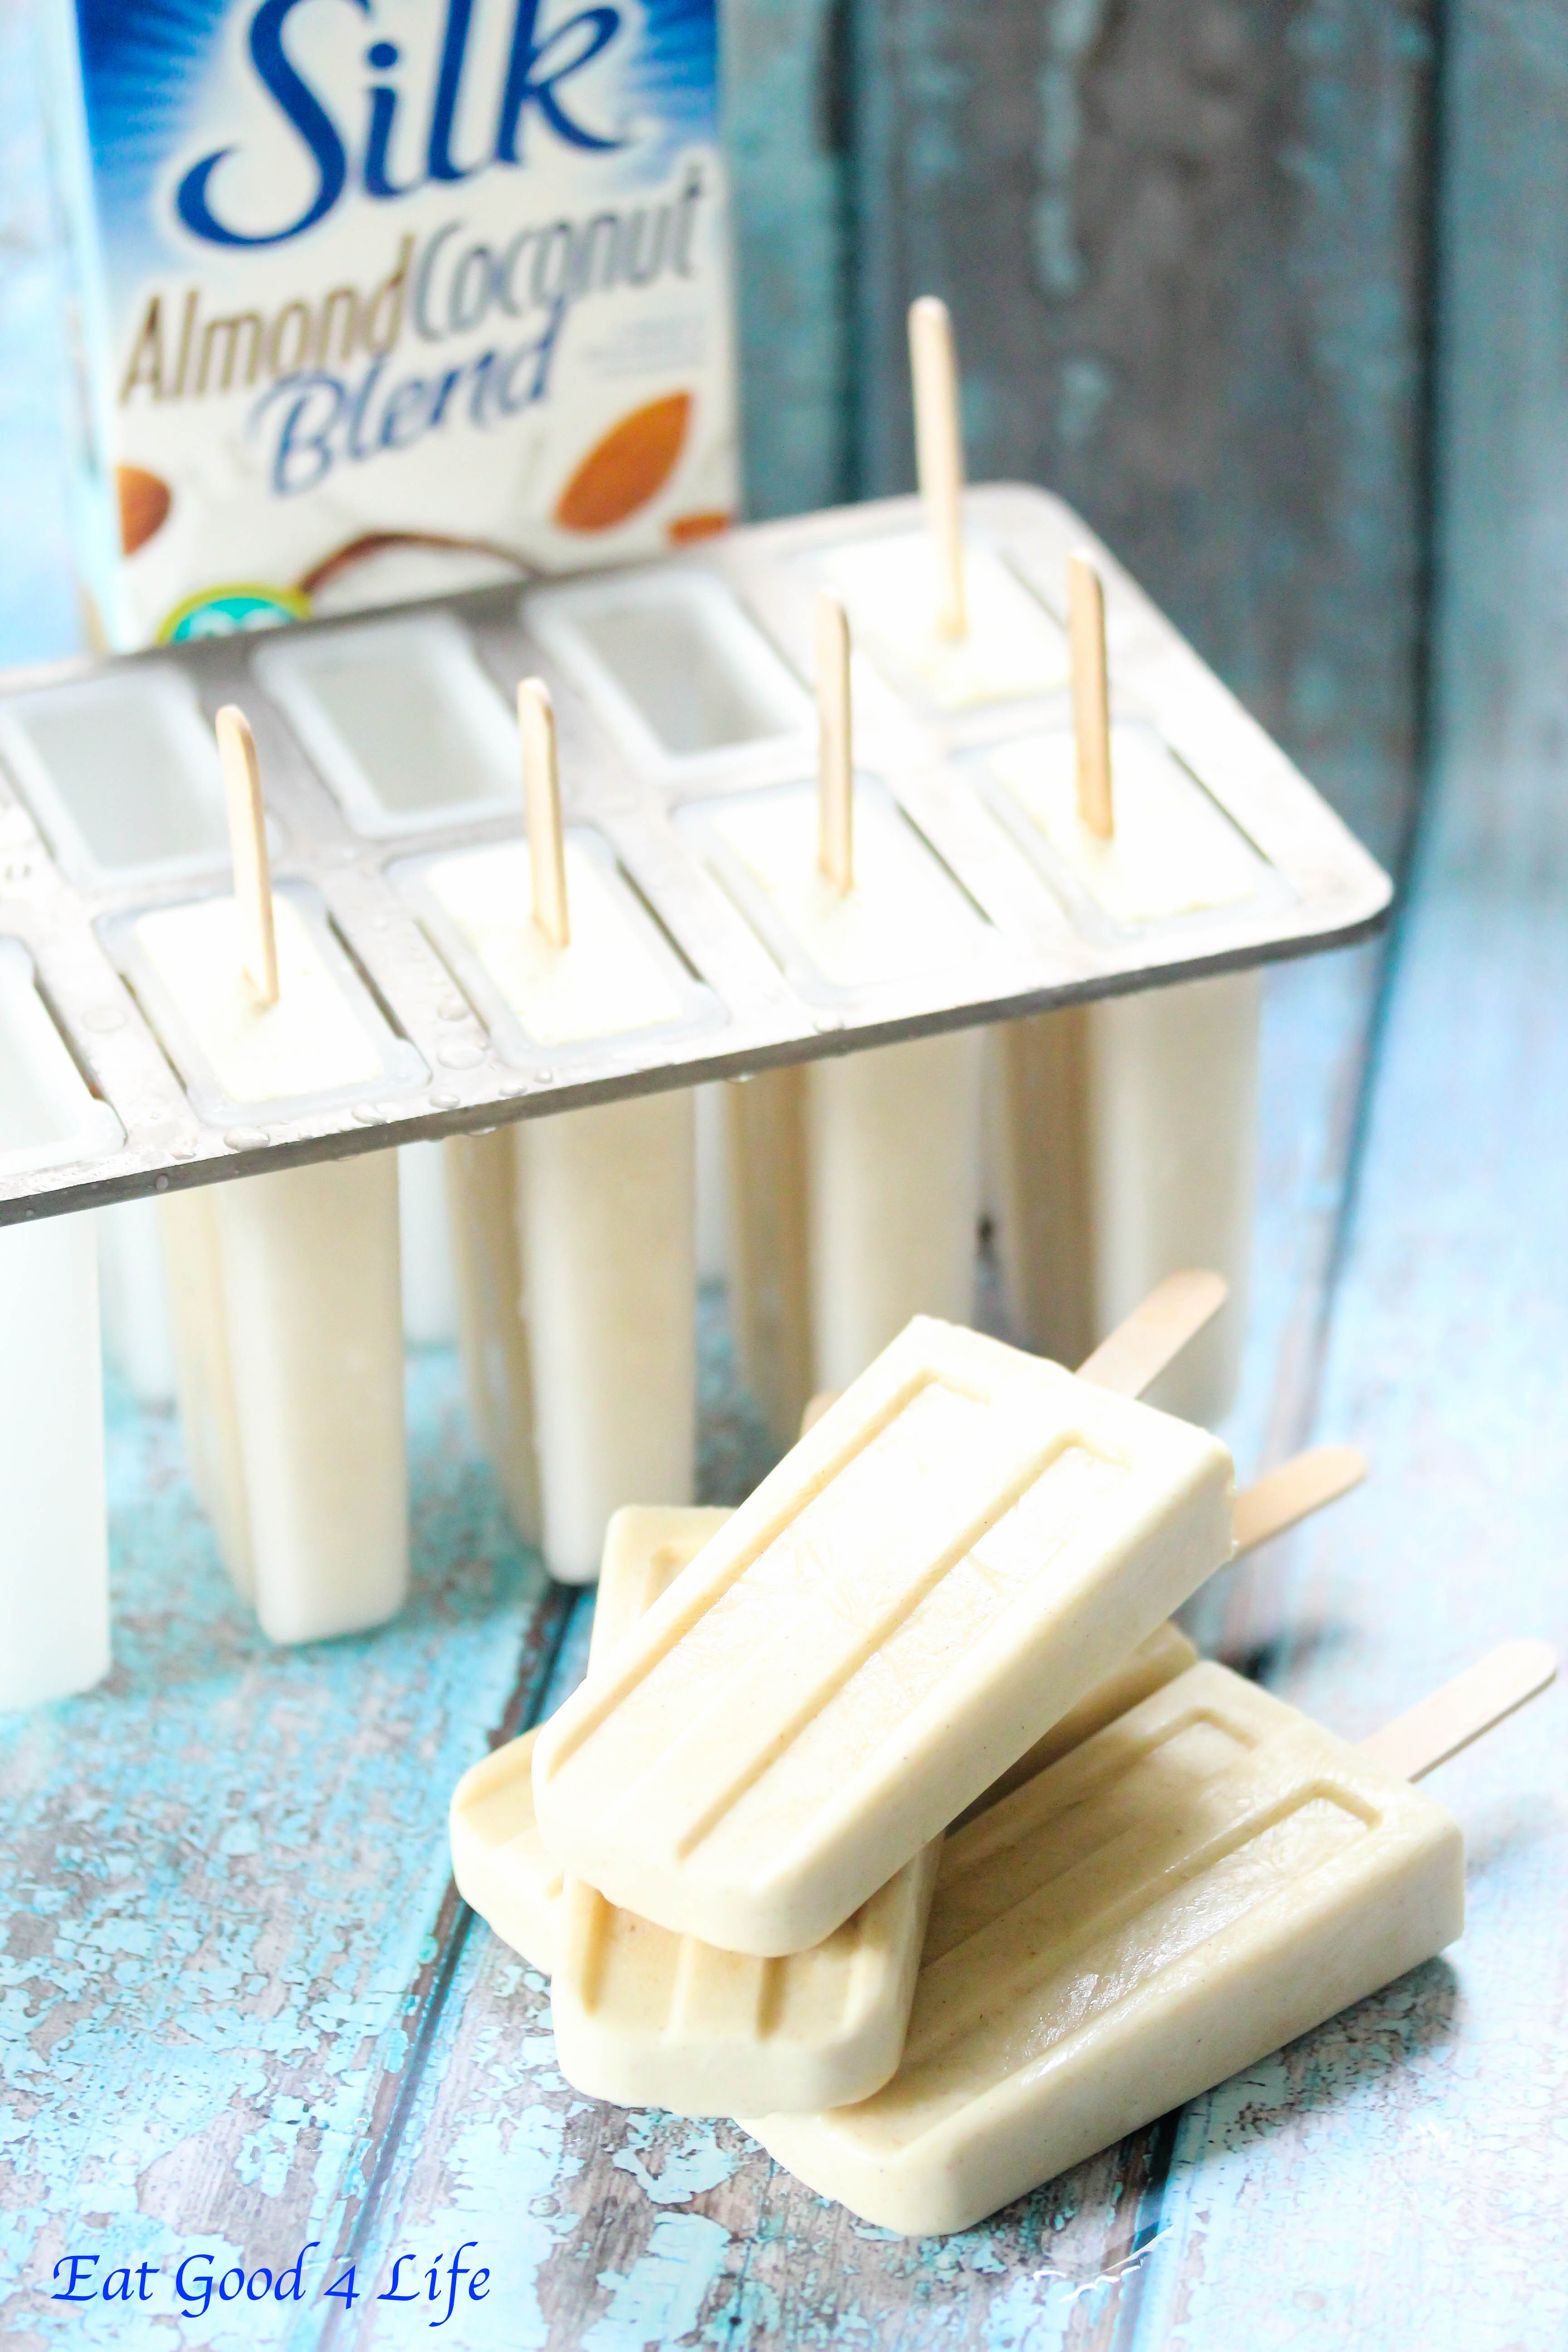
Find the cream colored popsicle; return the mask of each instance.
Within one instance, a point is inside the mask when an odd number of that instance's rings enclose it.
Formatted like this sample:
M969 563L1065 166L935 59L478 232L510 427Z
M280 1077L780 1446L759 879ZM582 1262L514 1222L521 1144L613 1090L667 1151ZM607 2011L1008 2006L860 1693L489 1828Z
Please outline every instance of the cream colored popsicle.
M726 1150L729 1308L742 1381L763 1411L770 1438L782 1452L794 1443L815 1382L808 1247L809 1224L805 1143L808 1066L790 1065L763 1070L723 1087L721 1096Z
M531 1760L537 1728L507 1742L466 1771L455 1789L448 1815L454 1876L460 1894L503 1940L547 1975L556 1969L563 1874L539 1836L532 1798ZM626 1506L615 1512L605 1535L590 1649L589 1672L604 1664L616 1644L732 1514L720 1507Z
M675 1931L769 1958L821 1942L1232 1553L1232 1464L1224 1447L1205 1434L984 1337L919 1317L801 1441L625 1644L610 1672L574 1696L545 1728L534 1751L535 1803L546 1845L611 1900Z
M79 1213L0 1228L0 1295L5 1304L5 1347L0 1352L0 1475L5 1495L4 1533L0 1538L0 1710L34 1706L89 1689L110 1666L109 1559L95 1238L90 1216Z
M1199 1422L1221 1420L1234 1399L1245 1335L1252 1248L1263 978L1253 971L1097 1002L1006 1024L995 1033L1003 1074L1000 1252L1010 1328L1029 1347L1074 1358L1172 1266L1211 1263L1225 1274L1231 1293L1224 1314L1152 1394L1152 1402Z
M843 1388L859 1373L917 1312L963 1323L973 1315L979 1215L982 1039L973 1032L948 1032L811 1063L807 1067L805 1132L809 1233L807 1252L815 1385Z
M470 1769L457 1787L451 1811L452 1848L459 1891L502 1937L548 1974L553 1969L563 1874L539 1837L532 1800L531 1757L537 1733L531 1730ZM611 1520L601 1572L595 1624L594 1654L602 1660L732 1513L727 1509L627 1507ZM992 1805L1197 1661L1194 1646L1175 1623L1162 1623L977 1800L963 1821ZM1365 1475L1365 1460L1353 1447L1320 1447L1296 1456L1236 1496L1235 1518L1237 1559L1351 1490ZM813 1421L836 1400L825 1394L814 1401Z
M140 1404L156 1409L174 1402L175 1378L157 1204L153 1197L118 1202L97 1213L100 1303L105 1355L116 1367Z
M1231 1295L1225 1313L1151 1400L1205 1423L1223 1418L1234 1398L1246 1328L1255 1181L1262 974L1253 971L1109 999L1009 1024L996 1034L1000 1074L1000 1253L1010 1326L1025 1344L1073 1359L1171 1267L1202 1262L1225 1273ZM1072 564L1075 729L1026 738L992 751L989 766L1086 902L1117 928L1132 929L1241 903L1257 893L1268 871L1254 848L1148 727L1108 723L1103 604L1094 568L1081 556Z
M459 1337L459 1315L451 1214L444 1146L438 1139L398 1146L400 1234L403 1309L405 1339L413 1345L449 1344Z
M1543 1643L1517 1643L1452 1688L1440 1729L1416 1713L1358 1749L1215 1664L1194 1666L947 1840L901 2066L872 2099L811 2116L780 2114L747 2126L780 2162L867 2220L910 2235L960 2230L1266 2055L1452 1943L1464 1927L1464 1852L1458 1824L1400 1775L1422 1771L1551 1679L1556 1663Z
M766 1073L730 1090L731 1308L742 1370L778 1444L788 1443L812 1386L844 1386L920 1311L963 1322L972 1312L980 1200L979 1097L983 1047L978 1036L950 1032ZM709 824L762 896L775 930L775 951L801 956L823 982L847 991L875 987L895 968L910 971L977 954L984 926L884 791L856 790L853 773L847 629L842 607L826 593L818 600L817 664L820 744L817 788L758 796L710 811Z
M163 1197L161 1206L177 1381L197 1494L211 1515L227 1571L273 1640L294 1643L367 1628L395 1614L405 1595L408 1570L397 1162L390 1151L335 1160ZM155 910L133 927L139 949L219 1088L247 1105L321 1094L374 1078L382 1066L377 1043L296 905L271 891L254 747L241 713L227 709L218 725L235 848L236 897Z
M459 1343L469 1415L479 1444L501 1486L513 1525L525 1542L538 1544L541 1531L539 1480L535 1444L532 1376L522 1295L521 1244L518 1228L518 1129L511 1127L447 1138L442 1146L452 1224Z
M595 1578L610 1515L634 1496L678 1504L689 1500L695 1472L696 1413L694 1133L691 1095L685 1091L647 1095L524 1122L520 1134L519 1222L541 1484L543 1551L552 1575L574 1583Z
M26 1218L0 1228L0 1710L35 1706L88 1689L108 1671L110 1661L109 1565L96 1218L91 1213ZM32 959L16 938L0 937L0 1172L21 1178L114 1150L124 1141L123 1129L109 1105L92 1095L39 990Z
M963 530L962 505L964 473L959 412L957 368L951 321L944 303L928 295L911 304L909 323L917 461L926 528L851 541L833 550L822 566L826 583L843 600L858 642L882 674L944 711L1055 691L1067 681L1067 643L1058 625L994 549Z
M690 1091L644 1095L522 1122L515 1138L516 1258L496 1223L493 1180L507 1147L498 1139L486 1154L459 1145L449 1160L457 1179L469 1405L524 1533L531 1532L529 1459L538 1467L540 1538L550 1571L567 1582L595 1578L610 1515L634 1497L681 1504L690 1497L695 1453L695 1128ZM689 1009L668 965L627 912L604 859L563 832L552 709L542 682L526 679L518 690L528 842L458 852L432 865L426 886L526 1035L537 1047L566 1047L677 1020Z
M366 1629L394 1616L407 1593L408 1548L396 1155L381 1151L165 1196L161 1204L181 1402L197 1496L210 1514L227 1572L271 1639L290 1643Z

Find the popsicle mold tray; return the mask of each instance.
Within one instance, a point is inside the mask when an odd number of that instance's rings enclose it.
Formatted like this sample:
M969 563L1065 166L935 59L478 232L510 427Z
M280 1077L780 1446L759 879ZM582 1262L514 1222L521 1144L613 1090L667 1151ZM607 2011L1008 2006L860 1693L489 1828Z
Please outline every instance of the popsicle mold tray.
M1074 837L1065 606L1067 557L1092 538L1062 503L1036 489L994 485L966 496L971 638L956 648L939 638L920 509L907 499L742 530L658 563L572 582L490 589L361 618L184 644L132 657L8 675L0 684L0 949L35 990L104 1114L47 1154L0 1158L0 1223L507 1119L1240 967L1351 940L1376 926L1391 897L1386 876L1111 558L1103 553L1120 810L1116 855ZM276 881L314 943L313 971L363 1033L346 1083L241 1100L149 959L146 916L230 888L213 713L228 700L245 708L259 745ZM855 754L863 853L852 904L814 904L814 592L826 583L843 596L855 630ZM542 675L556 701L569 865L583 908L564 975L530 965L514 685L527 674Z

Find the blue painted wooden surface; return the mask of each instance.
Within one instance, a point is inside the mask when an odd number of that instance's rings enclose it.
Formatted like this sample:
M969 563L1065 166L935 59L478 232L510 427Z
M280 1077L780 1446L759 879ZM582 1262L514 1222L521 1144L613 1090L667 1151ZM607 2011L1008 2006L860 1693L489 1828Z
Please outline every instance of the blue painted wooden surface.
M1467 1827L1472 1923L1458 1950L1158 2127L952 2242L912 2247L856 2224L787 2181L736 2131L599 2108L554 2073L544 1990L454 1899L443 1826L450 1781L494 1732L553 1704L581 1669L589 1604L552 1591L511 1539L463 1427L454 1364L437 1350L410 1364L417 1524L416 1602L387 1633L300 1654L270 1652L227 1594L185 1485L174 1428L113 1404L116 1672L100 1693L0 1727L0 2339L5 2346L428 2342L428 2305L319 2300L326 2253L374 2288L470 2239L493 2279L447 2333L466 2347L813 2344L1020 2347L1429 2346L1474 2352L1561 2341L1568 2117L1562 2045L1564 1699L1554 1695L1432 1783ZM1246 1472L1317 1434L1364 1444L1375 1477L1328 1521L1213 1585L1189 1612L1201 1637L1350 1733L1365 1729L1503 1634L1568 1635L1561 1369L1568 1327L1568 936L1562 804L1563 301L1556 229L1568 159L1568 44L1557 12L1458 4L1450 28L1454 73L1447 359L1441 779L1392 966L1374 949L1280 972L1269 992L1258 1297L1234 1440ZM1412 547L1409 210L1424 69L1419 15L1311 2L1268 22L1307 61L1289 83L1321 131L1293 149L1315 227L1289 246L1343 467L1302 538L1280 537L1268 467L1243 482L1194 608L1232 624L1277 554L1306 618L1258 668L1235 622L1232 675L1264 698L1286 689L1395 838L1412 709ZM844 16L734 0L737 166L754 375L803 331L788 396L751 409L759 505L806 504L844 457L842 389L852 354L818 296L842 265L841 166L823 131L820 50ZM35 656L70 641L55 442L62 344L29 144L22 0L0 1L0 653ZM1104 99L1130 152L1148 150L1150 78L1095 55L1097 8L1053 1L966 13L969 38L1049 40L1013 92L1015 159L1059 103L1035 195L1058 204L1083 89ZM976 169L942 113L973 99L929 12L861 9L858 122L918 97L905 190ZM310 2300L175 2318L166 2268L147 2306L50 2305L48 2268L68 2249L130 2263L197 2254L281 2268L313 2237ZM713 1496L737 1496L761 1464L758 1434L730 1387L721 1315L705 1310L704 1475ZM1135 412L1097 449L1128 530L1150 459ZM1198 163L1224 151L1229 53L1199 75ZM1064 342L1057 425L1110 412ZM1337 218L1351 249L1373 224L1361 310L1331 247ZM972 423L985 445L1009 380L982 369ZM1181 473L1149 528L1179 553ZM897 71L876 77L877 26L901 27ZM1143 5L1116 17L1134 47L1165 21ZM1149 178L1127 234L1148 262ZM1338 561L1356 584L1324 635ZM1329 645L1328 701L1313 703L1314 648ZM1186 76L1160 154L1177 161ZM1222 53L1238 14L1204 16Z
M734 192L737 307L748 511L758 519L840 504L856 488L850 394L852 365L848 294L852 235L844 8L835 0L722 0L721 47L725 142Z

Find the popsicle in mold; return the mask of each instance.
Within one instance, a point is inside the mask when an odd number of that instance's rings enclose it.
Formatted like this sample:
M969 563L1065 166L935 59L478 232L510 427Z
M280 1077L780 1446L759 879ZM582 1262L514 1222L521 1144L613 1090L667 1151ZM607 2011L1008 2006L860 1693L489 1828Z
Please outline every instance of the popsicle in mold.
M657 1092L525 1120L504 1138L459 1139L451 1145L466 1358L477 1423L487 1430L525 1533L531 1533L531 1476L521 1467L528 1454L536 1468L542 1549L552 1574L571 1582L593 1580L612 1511L635 1498L681 1504L690 1498L695 1447L695 1133L689 1089ZM518 692L528 841L447 853L422 865L409 884L504 1051L521 1061L703 1016L698 993L598 847L563 830L553 711L542 681L525 680ZM510 1231L495 1172L509 1154L514 1158Z
M944 713L1058 691L1068 680L1068 646L1059 625L993 546L963 525L963 467L952 331L946 307L934 297L921 297L910 309L910 338L918 471L926 520L924 528L850 540L831 550L817 564L823 581L843 600L860 646L889 680Z
M979 1205L979 1037L948 1032L764 1072L728 1089L733 1307L743 1378L763 1405L776 1443L789 1444L812 1386L844 1386L919 1311L965 1321L972 1311ZM710 803L695 819L712 864L744 911L805 992L827 1002L861 1002L895 973L912 978L940 964L980 963L991 945L984 921L879 781L853 774L848 632L842 607L825 593L818 603L817 656L820 748L817 781Z
M382 1151L165 1195L160 1203L179 1396L196 1493L209 1512L231 1578L273 1640L293 1643L366 1628L395 1613L406 1591L408 1558L396 1160ZM132 974L191 1086L215 1087L227 1102L258 1108L362 1094L395 1082L403 1052L325 929L270 885L254 743L241 713L219 715L236 855L236 896L155 910L134 919L130 959Z
M830 1933L1016 1759L1232 1552L1232 1465L1226 1448L1207 1434L978 1334L918 1317L801 1441L626 1642L604 1676L575 1695L545 1728L534 1751L535 1803L546 1846L610 1900L671 1929L765 1958L805 1949Z
M0 1490L5 1499L0 1549L0 1710L30 1706L86 1689L100 1679L110 1664L109 1557L94 1218L80 1213L14 1223L0 1230L0 1298L4 1303L4 1344L0 1348ZM32 961L19 940L0 938L0 1173L22 1175L110 1153L123 1141L123 1129L107 1103L92 1096L37 987Z
M1268 2054L1449 1945L1464 1927L1464 1852L1458 1823L1409 1782L1552 1679L1556 1662L1544 1643L1512 1643L1358 1749L1216 1664L1194 1666L946 1841L900 2068L872 2098L814 2116L775 2114L747 2125L781 2164L868 2221L910 2235L960 2230Z
M1222 1270L1231 1291L1226 1312L1169 1374L1152 1400L1196 1420L1213 1423L1229 1409L1239 1371L1250 1272L1263 980L1256 970L1110 998L1006 1024L994 1034L1000 1072L999 1248L1010 1328L1029 1345L1073 1359L1170 1267L1198 1262ZM1244 903L1268 886L1265 862L1149 727L1110 722L1102 590L1092 563L1078 555L1068 567L1073 657L1073 726L1002 745L986 755L993 783L1014 824L1095 915L1124 934Z

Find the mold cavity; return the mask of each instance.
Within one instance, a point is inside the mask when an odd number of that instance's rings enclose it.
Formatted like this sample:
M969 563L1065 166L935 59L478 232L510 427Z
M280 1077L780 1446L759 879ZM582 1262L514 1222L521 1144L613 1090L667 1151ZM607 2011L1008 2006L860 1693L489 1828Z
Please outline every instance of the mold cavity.
M643 578L634 589L592 587L534 599L527 612L530 626L569 665L612 723L641 739L635 747L664 760L689 760L794 734L809 723L810 708L794 677L731 596L713 581L696 576Z
M31 960L17 941L0 940L0 1171L10 1173L46 1167L118 1145L123 1132L109 1106L94 1097L34 982Z
M716 639L710 614L684 603L615 607L580 621L583 637L635 705L664 751L679 755L689 755L767 738L781 731L780 711L752 678L737 673Z
M0 712L0 745L25 796L56 854L71 863L73 852L107 874L211 861L227 854L221 773L215 741L191 685L177 672L147 667L18 698Z
M365 831L395 831L464 809L512 803L521 796L520 759L514 721L466 635L452 622L431 615L269 646L258 652L254 664L268 692L282 708L346 813Z

